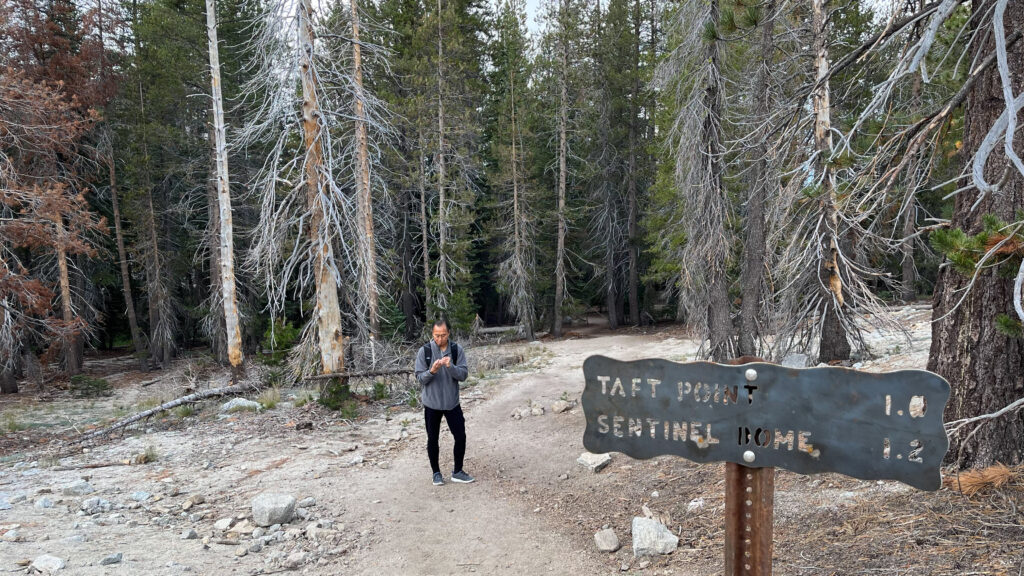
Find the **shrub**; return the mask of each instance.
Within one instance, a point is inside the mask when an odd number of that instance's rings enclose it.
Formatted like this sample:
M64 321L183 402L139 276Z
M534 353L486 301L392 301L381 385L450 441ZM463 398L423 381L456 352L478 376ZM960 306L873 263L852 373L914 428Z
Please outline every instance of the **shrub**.
M70 390L76 397L85 398L111 396L113 393L110 383L104 378L95 378L83 374L79 374L71 377L70 386Z
M268 365L279 365L285 358L300 335L300 330L289 322L279 319L272 322L265 331L261 343L261 349L270 352L266 354L261 352L257 355L260 361Z

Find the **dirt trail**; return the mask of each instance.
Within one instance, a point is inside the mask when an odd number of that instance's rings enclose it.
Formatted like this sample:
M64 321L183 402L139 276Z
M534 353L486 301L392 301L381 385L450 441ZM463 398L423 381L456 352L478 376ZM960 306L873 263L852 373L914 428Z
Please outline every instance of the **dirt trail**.
M297 431L293 424L305 414L298 408L203 422L183 429L152 430L99 446L91 452L62 460L59 464L22 461L0 466L0 496L28 498L0 514L0 534L17 525L15 541L0 541L0 569L17 570L16 562L51 553L66 560L68 574L213 574L274 572L293 551L307 553L297 570L304 574L521 574L525 573L604 574L618 572L623 560L632 563L628 532L616 526L623 549L613 556L595 550L592 528L611 519L593 516L610 490L616 473L593 474L574 463L582 448L583 415L579 406L564 414L551 413L550 404L559 398L578 399L583 387L582 361L596 352L626 359L655 354L682 359L690 343L672 338L619 335L562 341L538 347L549 360L540 371L505 372L462 391L469 440L466 469L477 477L477 483L431 486L421 412L409 412L352 426L319 420L312 431ZM317 499L308 520L294 520L292 527L305 528L310 521L323 520L337 532L321 540L304 537L273 544L239 557L237 547L180 538L188 530L218 539L212 525L219 517L248 515L251 498L266 490ZM155 464L82 470L75 466L130 457L152 445L160 456ZM112 510L92 517L78 512L81 503L92 496L112 502ZM92 495L63 496L61 488L83 477L97 490ZM546 414L515 420L511 412L530 405L545 407ZM442 470L451 470L451 438L443 428ZM184 513L180 505L191 495L203 495L206 502ZM132 493L143 490L161 498L133 505ZM123 553L123 563L101 567L99 560L115 552ZM33 506L40 497L54 500L52 509ZM468 348L469 357L487 350ZM667 568L659 573L691 574Z

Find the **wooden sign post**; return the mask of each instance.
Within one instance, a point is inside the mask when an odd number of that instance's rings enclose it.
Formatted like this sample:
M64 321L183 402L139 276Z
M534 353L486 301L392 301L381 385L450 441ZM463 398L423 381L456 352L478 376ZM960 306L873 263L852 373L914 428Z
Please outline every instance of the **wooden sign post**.
M941 418L950 391L948 383L937 375L918 369L879 374L834 367L796 369L763 363L733 366L702 362L682 364L658 359L625 362L597 355L584 361L585 386L582 403L587 422L583 445L593 453L620 452L640 460L661 455L677 455L699 463L726 462L725 563L727 576L767 576L771 574L775 466L803 474L837 472L860 479L895 479L922 490L937 490L942 483L939 468L949 446Z

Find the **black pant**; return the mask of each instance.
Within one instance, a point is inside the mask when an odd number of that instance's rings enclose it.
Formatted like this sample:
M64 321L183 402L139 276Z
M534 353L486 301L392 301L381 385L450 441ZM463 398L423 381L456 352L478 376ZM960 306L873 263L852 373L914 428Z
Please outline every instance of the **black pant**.
M449 428L454 438L454 463L453 472L462 471L466 445L465 422L461 406L457 406L450 410L437 410L424 406L425 420L428 438L427 450L431 468L434 473L440 472L439 461L439 440L441 420L442 416L446 419Z

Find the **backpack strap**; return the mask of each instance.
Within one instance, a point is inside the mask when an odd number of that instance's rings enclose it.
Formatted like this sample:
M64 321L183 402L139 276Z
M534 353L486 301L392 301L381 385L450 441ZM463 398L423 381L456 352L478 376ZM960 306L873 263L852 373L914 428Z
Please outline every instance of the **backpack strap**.
M423 347L424 357L426 364L427 369L430 370L432 363L432 348L429 340Z
M452 363L457 366L458 364L459 348L457 344L451 341L450 345L452 350L451 352L452 356Z

